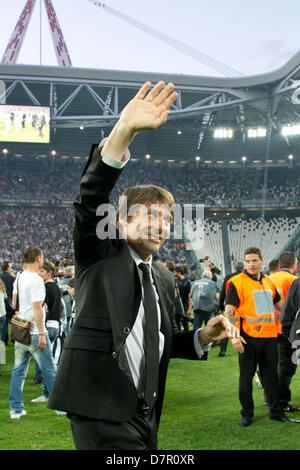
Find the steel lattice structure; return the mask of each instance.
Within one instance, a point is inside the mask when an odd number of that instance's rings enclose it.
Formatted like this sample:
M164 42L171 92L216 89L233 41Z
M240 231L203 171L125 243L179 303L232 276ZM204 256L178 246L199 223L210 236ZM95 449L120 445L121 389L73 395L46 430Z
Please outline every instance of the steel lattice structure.
M289 139L281 135L281 126L293 122L299 122L300 106L293 97L298 90L300 75L300 53L298 53L282 68L272 73L243 78L221 78L119 71L18 65L0 65L0 79L2 83L0 94L0 102L10 104L51 106L52 143L60 153L75 153L79 155L86 155L88 142L98 138L101 128L106 134L117 120L122 109L144 81L149 79L154 83L158 80L173 81L179 94L178 100L172 108L166 125L152 135L146 133L139 138L136 151L141 156L148 152L159 158L180 161L193 160L197 154L204 160L240 161L241 155L246 155L251 160L264 160L266 155L266 139L248 140L245 134L247 128L257 126L267 126L271 139L269 154L277 161L286 159L289 153L293 153L297 162L297 150L299 138L295 136ZM217 140L213 138L213 130L219 127L233 127L235 137L229 141ZM84 126L84 132L78 133L79 128ZM180 128L181 136L176 134Z
M55 147L57 154L86 156L89 145L107 133L117 120L123 107L134 95L143 82L150 79L154 83L160 79L174 82L179 97L170 112L167 124L154 133L144 133L133 143L133 152L139 159L150 153L157 160L168 162L187 163L194 161L196 156L201 163L241 165L241 157L247 155L247 164L257 163L288 164L288 154L293 154L295 166L299 161L298 145L299 137L295 136L289 137L281 135L281 126L299 122L300 108L297 91L300 83L300 51L287 64L274 72L248 77L188 46L98 1L88 0L104 10L200 61L204 61L216 70L223 70L226 78L87 69L73 67L58 19L51 0L44 0L57 59L58 67L16 65L18 57L36 1L27 0L0 63L0 103L23 105L50 106L52 135L51 148ZM10 152L24 152L45 153L45 146L10 144ZM214 139L214 130L220 128L233 128L234 137L230 140ZM252 127L266 127L266 137L254 140L248 139L247 130Z

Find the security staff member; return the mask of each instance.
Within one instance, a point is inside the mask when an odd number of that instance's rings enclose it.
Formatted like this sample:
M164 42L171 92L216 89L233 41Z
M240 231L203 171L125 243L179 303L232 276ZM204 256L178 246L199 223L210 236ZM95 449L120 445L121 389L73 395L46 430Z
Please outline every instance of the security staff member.
M292 378L296 371L297 365L293 363L292 356L294 351L289 340L282 333L282 328L280 323L278 338L278 372L280 392L280 397L284 411L289 412L296 411L300 411L300 408L296 407L289 403L291 399L291 394L290 385ZM294 275L297 269L297 259L294 253L290 252L283 252L279 258L279 271L270 275L270 276L281 296L281 302L284 303L289 289L292 283L298 278Z
M228 289L226 299L225 316L240 329L241 336L232 342L235 349L239 354L240 377L239 382L239 398L242 406L240 426L245 427L251 424L254 413L254 404L252 394L252 382L257 366L259 366L270 409L269 415L270 419L285 422L297 422L286 417L282 408L280 401L277 371L277 340L279 324L279 312L281 308L280 296L270 278L261 273L263 262L261 251L256 247L250 247L245 250L245 272L233 277Z

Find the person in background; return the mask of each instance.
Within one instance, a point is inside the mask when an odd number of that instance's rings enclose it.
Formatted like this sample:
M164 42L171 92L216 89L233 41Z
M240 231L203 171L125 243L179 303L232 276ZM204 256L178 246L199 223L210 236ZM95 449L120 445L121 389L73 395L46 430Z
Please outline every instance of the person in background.
M251 425L254 414L254 405L252 393L252 382L258 365L267 397L269 408L269 419L289 423L293 422L300 423L299 421L289 419L284 413L280 398L277 370L277 343L279 319L279 312L281 308L281 299L273 281L262 273L263 261L261 250L256 247L250 247L245 250L245 270L231 279L226 296L225 316L240 330L240 337L232 340L233 347L238 352L240 373L239 386L239 398L242 405L240 427L246 427Z
M230 281L230 279L236 275L240 274L244 269L244 263L239 261L235 265L235 271L225 276L221 290L220 294L219 303L219 308L222 314L224 314L225 308L225 301L226 295ZM226 338L220 342L220 350L219 357L224 357L226 353L228 342L228 338Z
M43 264L43 254L40 248L35 246L29 246L24 252L24 256L23 260L25 269L18 277L14 283L13 294L14 299L18 298L19 306L19 311L18 316L22 319L30 322L31 343L27 345L15 341L15 359L10 382L9 405L11 419L18 419L28 413L24 410L23 395L23 387L26 377L31 356L37 361L41 369L45 385L44 392L46 397L50 392L55 378L56 370L51 349L51 346L45 324L46 315L43 306L45 298L45 288L44 283L38 273Z
M191 290L191 283L189 279L186 275L187 268L184 266L175 266L174 270L175 280L175 286L176 284L178 289L177 291L178 297L178 301L182 300L181 301L182 312L181 315L178 312L175 317L177 325L180 331L182 328L185 332L189 330L189 321L192 321L188 318L192 310L192 302L189 295Z
M46 327L51 345L52 354L54 344L58 335L61 317L62 306L61 297L61 292L57 284L54 282L53 277L55 273L55 266L49 261L45 261L39 271L39 274L45 283L46 295L44 303L46 310ZM36 362L36 368L35 377L29 385L34 385L43 381L41 370ZM43 395L31 401L34 402L46 401L46 397Z
M71 317L72 311L72 309L68 292L68 284L69 280L73 279L74 275L75 269L73 264L69 264L73 261L69 260L65 260L64 265L64 276L60 279L58 281L58 285L61 290L62 297L64 301L66 311L65 328L65 337L67 337L69 330L69 325Z
M194 314L194 320L193 325L195 331L202 326L203 322L206 326L208 322L214 315L215 301L219 299L219 295L217 292L217 288L216 284L212 279L212 273L209 271L204 271L200 280L195 281L192 285L190 295L192 302Z
M74 323L76 316L75 296L75 281L74 279L70 279L68 282L68 293L70 297L71 309L71 316L69 326L69 330L70 330Z
M2 329L6 319L6 313L5 300L7 296L6 289L5 285L2 279L0 279L0 338L1 338ZM5 343L0 339L1 347L4 347L5 349ZM1 374L1 360L0 362L0 376Z
M280 269L279 260L277 259L273 259L269 264L269 274L271 275L279 271Z
M283 335L281 323L278 332L278 372L280 392L280 397L283 408L285 412L300 411L300 408L290 404L291 396L290 383L291 385L292 377L296 374L297 365L292 361L293 349L291 344L287 337ZM277 289L281 296L281 302L284 304L287 294L293 282L297 279L295 275L297 268L297 258L295 254L291 252L283 252L279 258L279 269L277 272L270 274L270 277L273 281Z
M9 261L4 261L1 265L1 269L0 278L4 283L6 290L7 296L12 302L12 298L13 286L15 280L15 276L12 274L12 270L11 265ZM7 347L8 339L8 328L9 322L11 318L11 315L7 314L5 318L4 323L2 327L2 332L0 336L0 337Z

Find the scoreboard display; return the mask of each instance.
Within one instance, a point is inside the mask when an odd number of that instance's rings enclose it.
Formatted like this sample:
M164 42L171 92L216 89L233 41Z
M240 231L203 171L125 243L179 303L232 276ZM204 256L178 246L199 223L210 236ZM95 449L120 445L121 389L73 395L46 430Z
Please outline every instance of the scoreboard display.
M8 105L0 105L0 142L43 143L50 143L50 107L30 106Z

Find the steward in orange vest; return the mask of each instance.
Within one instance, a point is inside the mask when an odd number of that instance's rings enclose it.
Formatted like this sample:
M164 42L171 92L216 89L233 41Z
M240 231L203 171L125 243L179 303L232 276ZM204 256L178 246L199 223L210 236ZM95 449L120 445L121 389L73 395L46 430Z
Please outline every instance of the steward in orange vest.
M263 265L263 259L260 249L256 247L250 247L245 250L245 272L233 277L230 282L226 296L225 316L240 329L240 338L233 338L232 343L239 356L240 377L239 382L239 398L242 406L240 426L245 427L251 425L254 414L254 404L252 394L252 381L258 365L260 372L269 407L269 418L281 422L300 422L290 419L285 415L280 401L279 386L277 371L277 340L279 325L279 313L281 309L280 296L272 280L261 272Z
M230 280L233 287L229 286L226 299L226 302L235 306L235 326L250 336L256 338L268 338L277 337L280 323L279 318L279 311L275 309L274 304L280 302L280 296L276 289L275 285L269 277L261 273L259 280L253 277L247 272L235 276Z
M275 284L277 289L281 295L281 299L282 303L284 302L288 291L291 285L294 281L294 280L298 278L294 275L287 269L279 269L281 270L277 272L270 275L270 277Z
M300 408L295 406L290 403L291 399L291 392L290 385L297 368L297 364L292 359L294 352L292 345L287 337L282 334L282 326L280 322L278 341L278 372L280 392L280 397L284 411L300 411ZM284 303L291 285L297 279L294 274L297 268L297 259L294 253L290 252L283 252L279 258L279 271L271 274L270 277L275 284L277 289L281 296L282 303Z

